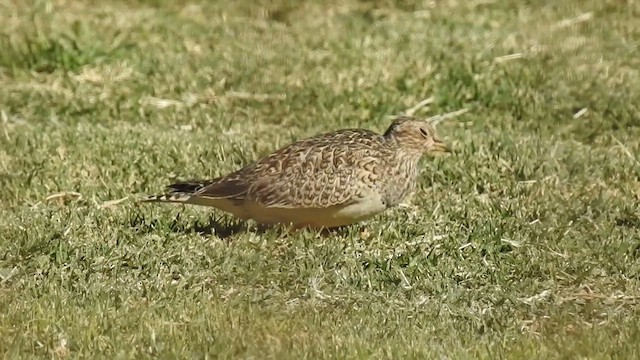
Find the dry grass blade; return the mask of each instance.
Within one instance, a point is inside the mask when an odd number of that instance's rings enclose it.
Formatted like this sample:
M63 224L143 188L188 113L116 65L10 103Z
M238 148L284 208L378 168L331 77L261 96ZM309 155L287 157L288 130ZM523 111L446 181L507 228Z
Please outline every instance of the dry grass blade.
M409 116L413 116L417 111L433 103L435 99L434 97L429 97L421 101L412 107L407 110L403 113Z
M640 165L640 163L626 145L624 144L614 136L611 137L618 143L618 144L623 150L630 159L635 163L639 165Z
M587 114L588 112L588 108L582 108L573 115L573 118L576 119L577 119Z
M233 98L247 100L261 101L282 100L286 100L287 98L286 94L258 94L246 92L234 91L228 91L224 96L228 98Z
M498 63L502 63L514 60L520 59L524 57L524 53L515 53L513 54L505 55L494 58L494 61Z
M114 206L122 203L129 199L128 195L127 197L124 197L124 198L107 201L99 205L99 208L105 208L112 207Z
M67 192L62 192L50 195L45 198L45 201L50 201L58 199L62 199L71 198L80 199L82 198L82 194L77 192L69 191L65 191Z
M431 123L434 127L441 123L442 121L456 117L466 113L470 110L466 109L468 108L464 108L459 110L439 115L436 115L431 117L426 120Z
M567 18L557 23L552 26L552 30L560 29L572 26L576 24L588 21L592 19L593 17L593 13L591 12L586 12L588 13L584 13L572 18Z

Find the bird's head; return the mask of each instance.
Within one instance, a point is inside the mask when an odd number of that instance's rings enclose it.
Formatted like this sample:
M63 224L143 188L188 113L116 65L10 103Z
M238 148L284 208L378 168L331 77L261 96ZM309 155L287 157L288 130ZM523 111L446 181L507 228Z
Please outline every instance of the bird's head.
M443 152L450 152L449 148L445 143L440 140L436 134L435 129L430 123L424 120L407 116L403 116L394 120L384 134L387 139L394 140L403 149L412 153L421 155L426 153Z

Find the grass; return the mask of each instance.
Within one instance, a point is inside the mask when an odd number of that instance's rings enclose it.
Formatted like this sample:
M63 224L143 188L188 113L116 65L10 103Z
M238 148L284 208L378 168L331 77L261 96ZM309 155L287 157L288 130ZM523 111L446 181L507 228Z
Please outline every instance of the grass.
M0 352L7 358L634 358L640 357L640 25L638 1L591 0L543 1L257 1L217 2L132 0L96 3L72 0L28 2L0 1L0 333ZM203 208L136 204L135 195L159 192L170 179L219 176L296 139L345 127L362 127L383 131L389 118L432 96L435 102L418 113L425 117L466 108L469 112L439 124L439 133L455 150L454 155L427 160L412 207L394 209L336 236L321 237L309 230L294 234L203 231L211 222L234 229L242 224L223 213Z

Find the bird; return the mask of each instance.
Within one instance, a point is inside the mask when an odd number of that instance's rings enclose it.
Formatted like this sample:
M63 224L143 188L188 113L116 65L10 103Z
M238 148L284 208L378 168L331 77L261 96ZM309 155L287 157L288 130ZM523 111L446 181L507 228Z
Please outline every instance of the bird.
M295 228L330 229L348 226L363 221L399 204L415 190L420 172L419 163L424 154L451 152L450 148L437 136L434 126L425 120L411 116L397 116L382 135L370 130L358 128L344 129L300 140L271 153L252 163L225 176L206 180L187 180L168 185L169 191L164 194L145 197L142 202L166 202L210 206L229 213L242 220L252 219L259 224L268 226L283 225Z

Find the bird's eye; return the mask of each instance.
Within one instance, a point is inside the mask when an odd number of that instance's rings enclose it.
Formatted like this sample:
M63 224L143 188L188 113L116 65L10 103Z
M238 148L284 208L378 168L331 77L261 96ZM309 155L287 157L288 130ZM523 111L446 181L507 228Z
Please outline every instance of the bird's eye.
M428 133L427 132L424 128L420 128L420 130L421 134L425 137L428 137Z

